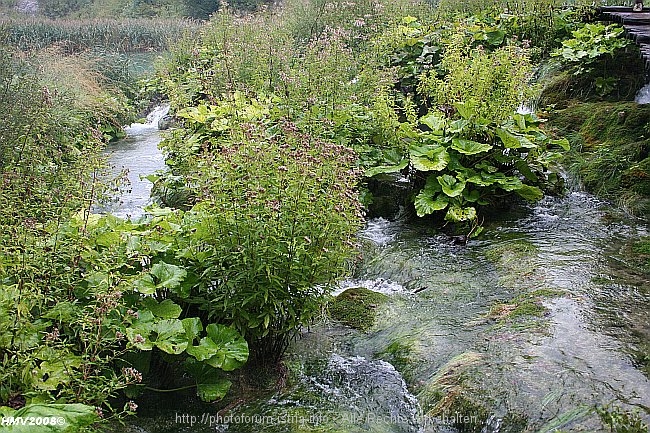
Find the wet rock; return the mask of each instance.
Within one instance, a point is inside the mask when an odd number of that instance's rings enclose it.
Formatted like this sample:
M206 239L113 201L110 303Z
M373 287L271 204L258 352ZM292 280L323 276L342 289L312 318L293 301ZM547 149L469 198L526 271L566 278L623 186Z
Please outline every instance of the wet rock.
M399 215L407 204L407 200L410 190L410 183L403 178L400 173L391 175L387 174L373 177L368 180L368 188L372 195L372 201L368 206L368 217L372 218L379 217L394 219Z
M158 124L158 129L161 130L167 130L177 126L178 125L178 121L174 116L170 115L166 115L159 119Z

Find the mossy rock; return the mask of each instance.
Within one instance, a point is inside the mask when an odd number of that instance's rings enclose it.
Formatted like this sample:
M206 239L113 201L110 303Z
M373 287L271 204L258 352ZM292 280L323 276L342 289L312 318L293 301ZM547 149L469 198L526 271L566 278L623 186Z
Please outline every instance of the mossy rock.
M335 298L328 306L328 310L330 317L352 328L365 332L369 330L375 323L379 307L388 300L388 296L362 287L358 288L351 288L346 290Z
M384 349L376 354L375 357L390 363L402 375L407 382L412 382L414 373L421 357L418 341L400 339L391 343Z
M527 320L545 315L549 311L542 303L544 300L556 297L562 294L561 291L549 289L540 289L532 292L520 295L508 302L494 304L487 315L487 318L495 320L500 323L510 323Z

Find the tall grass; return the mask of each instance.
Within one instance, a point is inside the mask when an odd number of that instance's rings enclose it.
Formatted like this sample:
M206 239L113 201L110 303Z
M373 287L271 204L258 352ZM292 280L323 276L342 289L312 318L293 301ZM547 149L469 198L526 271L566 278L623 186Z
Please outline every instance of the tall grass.
M0 42L24 51L37 50L57 45L68 53L74 53L100 46L109 51L120 52L135 52L158 51L167 49L170 44L186 35L197 32L200 27L198 22L185 19L129 19L55 20L39 18L32 18L24 20L8 19L0 20Z

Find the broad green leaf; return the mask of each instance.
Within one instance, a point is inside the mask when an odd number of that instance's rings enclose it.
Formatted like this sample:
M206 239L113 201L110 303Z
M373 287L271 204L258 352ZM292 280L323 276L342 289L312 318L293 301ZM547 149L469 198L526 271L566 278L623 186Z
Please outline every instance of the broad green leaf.
M164 262L160 262L153 265L151 273L157 280L157 288L162 288L173 289L179 286L188 273L186 271L178 266L170 264Z
M241 366L247 361L249 353L248 349L248 345L244 338L234 329L223 325L211 324L206 327L207 334L216 344L220 346L220 351L212 358L206 361L210 365L217 368L220 368L226 371L231 371Z
M476 114L476 110L475 103L462 102L454 103L454 106L460 115L464 119L469 119Z
M133 235L129 235L127 238L126 245L126 249L127 255L132 255L130 254L137 253L141 248L141 237L139 236Z
M204 361L211 358L217 354L220 350L220 346L215 343L210 337L203 337L197 346L190 345L186 348L187 353L195 358L199 361Z
M198 337L203 330L203 326L201 320L197 317L192 317L190 318L186 318L181 320L182 323L185 330L185 334L187 339L190 344L192 344L194 340Z
M495 175L496 181L500 188L508 192L513 191L520 189L524 185L519 178L512 176L507 176L503 175L496 177ZM501 174L503 173L498 173Z
M563 138L561 139L556 139L550 140L550 144L556 145L562 148L563 150L568 151L570 150L570 144L568 140L569 139Z
M151 275L147 273L143 275L139 278L133 281L133 286L135 290L142 294L147 295L153 294L156 290L156 286Z
M443 116L436 113L430 113L420 119L420 123L426 125L431 129L432 133L438 135L442 135L444 131L446 124L446 120Z
M30 404L18 410L14 410L8 407L4 406L0 408L0 417L20 417L24 419L35 418L43 420L48 419L48 425L2 426L2 431L8 433L73 433L90 426L99 420L96 412L95 407L81 404Z
M414 204L418 217L422 217L431 214L436 211L442 210L448 206L449 200L447 196L440 194L435 199L430 195L425 193L424 189L416 196Z
M207 402L211 402L222 399L226 395L230 388L232 384L230 381L224 379L216 383L197 383L197 394L201 400Z
M453 138L451 147L461 153L467 155L472 155L488 151L488 150L492 149L492 145L485 143L480 143L475 141L459 138Z
M506 35L504 31L503 30L497 29L498 30L490 31L485 33L486 37L486 41L491 45L494 46L498 46L502 44Z
M81 358L71 354L59 354L59 358L46 360L42 361L39 367L32 372L34 380L34 387L40 390L53 391L57 389L60 385L69 383L71 379L71 370L77 368L81 365Z
M437 179L442 188L443 193L450 197L456 197L461 195L466 185L465 181L460 181L454 177L446 174L437 177Z
M477 190L470 190L466 188L463 192L463 197L466 201L471 202L475 202L479 200L480 196L480 192Z
M519 189L515 190L515 192L525 199L532 202L540 200L543 196L543 192L537 187L527 185L523 184Z
M155 346L167 353L174 354L179 354L186 350L188 346L188 341L186 335L185 330L181 321L176 319L166 319L155 323L152 329L152 334L150 338Z
M532 182L538 182L538 178L532 171L528 165L525 160L520 159L516 159L518 160L515 160L515 166L520 173L528 180Z
M135 347L140 350L152 350L154 344L148 338L152 331L155 324L155 319L152 312L146 309L142 309L138 311L138 317L130 327L126 328L126 334L129 341Z
M153 298L146 298L142 301L144 306L150 310L154 315L154 316L165 319L175 319L179 317L182 311L182 308L169 299L166 299L159 303Z
M120 237L120 233L115 231L109 231L98 234L95 240L95 244L104 247L109 248L113 246L119 245L120 241L121 241Z
M469 221L476 219L477 215L476 211L474 207L462 207L454 205L449 208L445 217L446 220L454 222Z
M535 148L538 146L523 135L515 134L503 128L498 127L500 128L496 128L496 133L503 143L505 148L511 148L515 149L520 148Z
M410 148L411 161L415 169L422 171L440 171L446 168L450 160L450 157L446 150L443 146L437 145L433 146L429 145L430 146L414 146Z
M397 172L403 169L408 165L409 161L408 159L403 159L399 164L395 165L385 166L387 165L372 167L366 170L364 174L367 177L372 177L378 174L391 173Z

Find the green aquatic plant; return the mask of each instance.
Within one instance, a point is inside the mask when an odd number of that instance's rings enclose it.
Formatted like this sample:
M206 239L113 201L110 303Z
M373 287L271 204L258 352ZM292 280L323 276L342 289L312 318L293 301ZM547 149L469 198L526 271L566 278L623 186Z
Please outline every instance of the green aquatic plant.
M498 27L469 21L446 28L442 25L434 31L410 17L386 38L403 40L402 44L382 42L394 49L396 57L392 61L407 67L413 62L420 64L425 51L432 64L415 78L412 69L401 73L408 82L416 82L416 89L403 88L407 93L415 91L416 107L404 106L406 120L401 122L397 133L407 148L380 152L375 155L375 163L365 173L370 176L399 171L406 174L416 190L414 205L418 216L441 214L446 221L476 226L479 207L493 204L514 193L529 201L540 200L544 188L559 183L559 177L553 170L554 161L558 159L560 150L568 150L568 140L555 140L542 129L542 121L533 114L517 114L516 110L522 102L533 96L535 88L529 84L531 65L524 48L507 42L507 34ZM417 117L416 111L427 113Z

